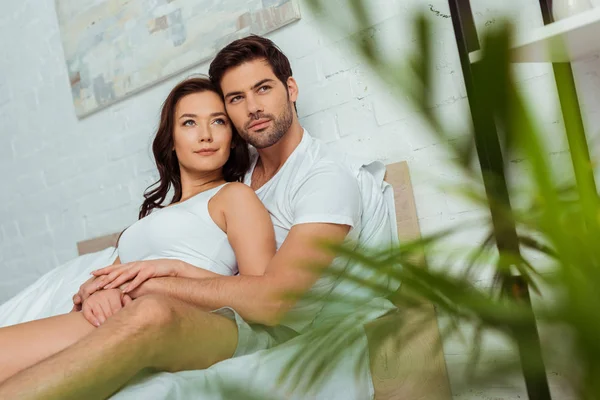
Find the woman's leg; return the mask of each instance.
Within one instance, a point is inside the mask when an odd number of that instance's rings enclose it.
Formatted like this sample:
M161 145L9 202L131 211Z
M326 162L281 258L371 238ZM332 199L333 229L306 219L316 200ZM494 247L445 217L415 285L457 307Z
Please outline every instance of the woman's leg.
M0 329L0 383L16 373L56 353L73 344L96 328L86 320L81 312L73 312L57 316L6 327Z

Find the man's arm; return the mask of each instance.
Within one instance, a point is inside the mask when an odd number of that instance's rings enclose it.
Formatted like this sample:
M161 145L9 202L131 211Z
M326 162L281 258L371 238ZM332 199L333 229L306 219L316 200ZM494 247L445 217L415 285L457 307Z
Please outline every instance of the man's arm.
M268 265L264 276L227 276L198 280L172 277L154 278L145 282L137 289L128 294L133 298L149 294L162 294L182 300L208 310L211 310L226 306L232 307L247 321L271 325L277 324L283 316L298 300L289 294L301 295L313 285L319 277L320 273L314 270L314 266L326 267L332 262L334 255L318 245L323 241L341 243L351 228L347 225L320 223L307 223L293 226L281 247Z

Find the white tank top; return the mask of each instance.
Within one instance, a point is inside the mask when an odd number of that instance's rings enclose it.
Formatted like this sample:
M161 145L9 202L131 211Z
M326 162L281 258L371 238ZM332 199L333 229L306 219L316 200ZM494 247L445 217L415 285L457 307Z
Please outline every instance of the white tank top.
M156 209L149 215L137 221L124 231L119 241L118 248L118 253L122 263L164 258L181 260L198 267L223 275L235 275L238 271L234 252L227 239L227 235L215 223L209 214L208 207L209 201L225 184L200 193L180 203L160 209Z

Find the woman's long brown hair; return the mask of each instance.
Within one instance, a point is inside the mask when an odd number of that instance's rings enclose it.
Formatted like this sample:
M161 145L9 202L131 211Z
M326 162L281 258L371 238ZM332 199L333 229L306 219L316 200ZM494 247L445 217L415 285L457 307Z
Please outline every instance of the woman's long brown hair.
M162 208L171 186L174 188L174 194L169 204L180 201L182 194L181 179L179 165L176 153L172 150L174 146L173 134L175 125L175 108L180 99L190 94L209 91L220 95L218 90L208 78L195 77L187 79L178 84L169 94L162 107L160 122L152 147L156 165L159 173L159 180L147 188L144 194L145 199L140 208L139 219L145 218L154 208ZM248 147L239 135L233 124L230 124L232 131L232 146L231 153L223 168L223 177L227 182L241 181L250 164Z

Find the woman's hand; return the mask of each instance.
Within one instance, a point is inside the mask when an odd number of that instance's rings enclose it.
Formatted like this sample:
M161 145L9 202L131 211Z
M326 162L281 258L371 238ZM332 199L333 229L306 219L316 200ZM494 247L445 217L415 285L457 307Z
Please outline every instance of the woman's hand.
M103 283L99 277L94 276L89 279L81 285L78 292L73 296L73 300L74 306L71 312L81 311L83 303L94 293L99 290L103 288Z
M83 302L92 294L98 290L102 287L102 282L100 282L99 278L94 276L83 283L80 287L78 292L72 298L74 306L71 312L76 312L81 311ZM120 258L121 257L117 256L114 261L112 265L116 265L120 264Z
M102 290L94 293L85 300L82 307L82 311L85 318L96 327L105 322L110 317L132 301L132 300L129 296L124 294L118 289L113 289L111 290Z
M159 277L171 277L186 276L182 272L189 267L185 264L177 260L169 259L158 259L156 260L149 260L110 266L91 272L97 277L103 276L99 283L103 285L104 289L111 289L119 287L129 281L131 282L123 287L123 293L127 293L135 289L142 283L152 278Z

